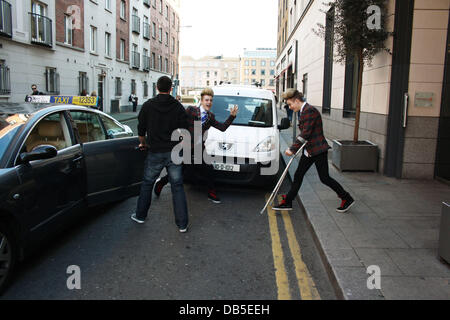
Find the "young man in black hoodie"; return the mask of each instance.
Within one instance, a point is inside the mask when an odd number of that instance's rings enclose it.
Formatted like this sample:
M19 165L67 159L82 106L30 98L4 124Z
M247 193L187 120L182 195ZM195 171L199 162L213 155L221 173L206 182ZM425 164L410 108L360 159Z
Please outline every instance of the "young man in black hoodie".
M184 108L181 103L171 96L170 93L172 86L172 82L170 78L163 76L157 82L158 95L144 103L138 117L138 134L140 143L139 146L140 150L148 149L148 153L145 164L144 176L139 198L137 204L136 213L132 214L131 218L138 223L144 223L148 213L151 203L152 191L154 183L159 176L163 168L166 168L171 185L173 204L176 224L182 233L187 231L188 219L187 204L183 185L182 166L174 164L171 159L171 152L173 148L179 142L171 141L171 136L173 131L181 128L187 129L189 124L187 116Z

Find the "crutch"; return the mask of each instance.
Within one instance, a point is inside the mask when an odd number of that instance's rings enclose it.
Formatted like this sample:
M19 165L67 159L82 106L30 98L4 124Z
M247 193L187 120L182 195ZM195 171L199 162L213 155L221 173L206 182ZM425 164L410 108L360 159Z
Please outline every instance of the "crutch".
M268 205L272 203L281 186L288 171L290 166L295 158L300 154L301 154L303 150L307 143L307 141L305 141L303 145L301 147L291 158L282 174L273 191L266 203L264 207L261 211L260 214L264 214L263 213L266 209Z

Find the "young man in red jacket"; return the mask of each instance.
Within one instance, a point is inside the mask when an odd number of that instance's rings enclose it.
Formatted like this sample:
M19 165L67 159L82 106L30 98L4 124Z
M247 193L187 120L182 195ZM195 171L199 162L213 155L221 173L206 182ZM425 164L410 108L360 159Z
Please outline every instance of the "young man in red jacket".
M342 201L340 206L336 210L339 212L347 212L354 203L354 200L349 193L345 191L341 185L335 180L329 176L328 159L328 149L331 149L324 136L321 116L319 111L315 108L307 103L302 93L294 89L289 89L281 96L288 104L290 109L299 114L299 121L298 126L301 133L297 138L296 142L284 152L288 156L293 156L305 142L307 142L297 168L291 188L280 204L272 208L275 210L292 210L292 202L296 196L301 186L304 176L310 167L315 164L321 182L335 191L338 196Z
M195 151L195 145L201 143L202 155L205 148L204 142L202 138L204 134L209 128L213 127L223 132L226 131L236 117L238 110L238 106L235 105L230 111L230 115L224 123L219 122L215 119L215 115L211 111L214 93L212 89L206 87L201 93L201 104L197 107L187 107L186 111L190 124L188 128L191 135L191 151ZM202 164L194 164L193 157L191 157L192 161L189 165L184 164L184 170L188 176L195 176L195 178L200 179L208 188L208 199L215 203L222 203L216 192L214 178L214 169L212 165L207 163L206 164L202 156ZM157 196L159 196L163 188L169 181L167 176L164 176L156 182L154 191ZM194 125L195 121L201 121L202 135L201 137L195 137L194 132Z

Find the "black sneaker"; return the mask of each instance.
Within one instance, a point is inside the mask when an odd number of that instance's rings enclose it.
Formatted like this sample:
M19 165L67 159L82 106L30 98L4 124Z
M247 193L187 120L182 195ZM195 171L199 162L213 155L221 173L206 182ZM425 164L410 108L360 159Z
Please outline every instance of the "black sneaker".
M282 211L286 210L287 211L291 211L292 209L292 203L288 204L284 198L279 205L275 206L272 207L273 210L278 211Z
M158 197L159 197L165 184L160 177L156 182L155 184L154 191L155 195Z
M217 195L215 191L216 190L210 190L208 193L208 199L215 203L220 204L218 203L222 203L221 202L220 198Z
M336 209L337 212L343 213L347 212L350 208L355 202L353 198L350 196L349 195L348 199L342 199L341 206Z

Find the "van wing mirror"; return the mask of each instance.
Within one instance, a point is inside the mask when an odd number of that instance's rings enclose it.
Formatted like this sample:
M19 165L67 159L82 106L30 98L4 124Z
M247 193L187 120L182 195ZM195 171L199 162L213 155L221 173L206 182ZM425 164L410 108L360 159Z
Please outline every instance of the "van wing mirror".
M281 130L288 129L290 126L290 120L287 118L283 118L282 120L281 118L281 123L282 124L278 125L278 129Z

